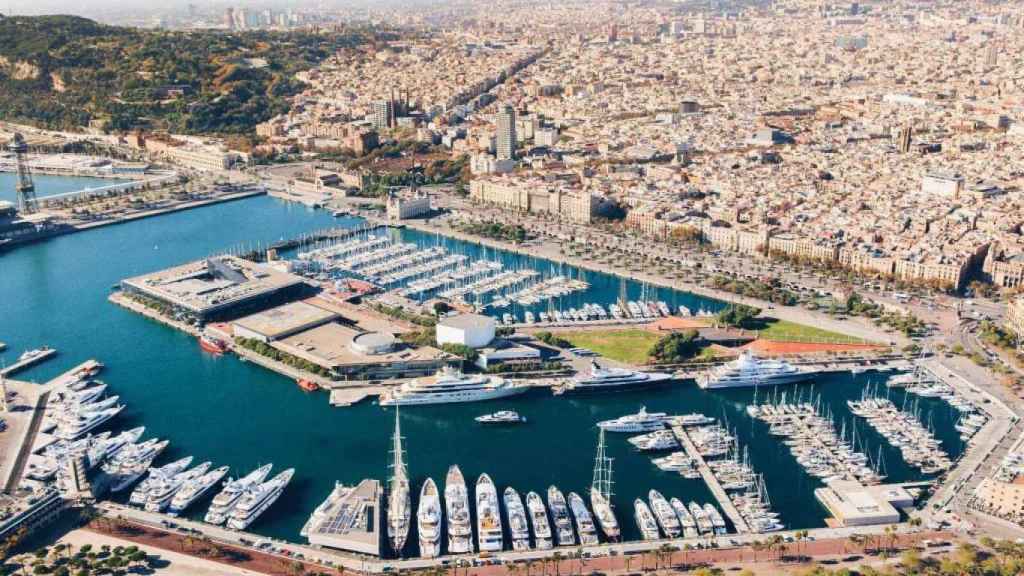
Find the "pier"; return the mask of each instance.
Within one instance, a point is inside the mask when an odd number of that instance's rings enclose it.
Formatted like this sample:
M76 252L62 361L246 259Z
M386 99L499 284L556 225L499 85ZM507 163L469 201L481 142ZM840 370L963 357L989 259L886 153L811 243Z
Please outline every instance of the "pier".
M676 425L671 429L684 448L689 456L697 462L697 467L708 488L716 498L720 507L730 519L738 534L745 534L750 532L750 528L735 506L711 469L682 426Z
M40 353L31 357L19 361L7 367L0 370L0 377L7 377L49 359L53 356L57 354L57 350L52 348L47 348Z

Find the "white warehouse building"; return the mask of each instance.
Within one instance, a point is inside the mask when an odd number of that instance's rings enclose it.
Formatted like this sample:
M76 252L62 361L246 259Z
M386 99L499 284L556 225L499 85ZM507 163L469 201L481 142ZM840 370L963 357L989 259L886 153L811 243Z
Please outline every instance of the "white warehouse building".
M461 314L441 319L436 325L436 340L438 345L451 344L465 345L474 348L481 348L491 343L495 337L496 327L495 320L491 317L475 314Z

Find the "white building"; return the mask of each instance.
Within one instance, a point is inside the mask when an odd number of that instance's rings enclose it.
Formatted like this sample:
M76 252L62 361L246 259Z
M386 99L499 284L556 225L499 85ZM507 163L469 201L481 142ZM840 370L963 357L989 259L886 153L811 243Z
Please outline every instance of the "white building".
M439 345L450 344L464 345L474 348L481 348L488 345L494 340L496 329L496 324L493 318L486 316L474 314L461 314L441 319L436 326L436 340Z

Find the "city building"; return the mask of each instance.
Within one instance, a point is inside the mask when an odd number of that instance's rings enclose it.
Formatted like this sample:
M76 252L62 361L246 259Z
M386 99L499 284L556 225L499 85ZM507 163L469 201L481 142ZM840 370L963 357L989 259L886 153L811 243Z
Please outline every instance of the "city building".
M432 210L431 199L427 193L420 191L414 192L407 189L402 191L394 192L389 193L386 202L386 211L388 219L393 220L402 220L420 217L430 214Z
M516 129L516 115L514 110L511 106L507 105L501 108L496 116L496 155L498 160L516 159L517 136Z
M496 331L496 324L494 319L488 316L473 314L459 314L441 319L436 323L436 340L439 345L449 344L464 345L473 348L481 348L486 346L494 340Z

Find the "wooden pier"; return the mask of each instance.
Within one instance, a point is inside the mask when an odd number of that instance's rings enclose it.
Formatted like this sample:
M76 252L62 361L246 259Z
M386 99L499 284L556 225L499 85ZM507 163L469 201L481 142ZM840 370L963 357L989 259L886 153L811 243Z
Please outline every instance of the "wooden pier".
M730 519L739 535L749 533L750 529L745 520L734 505L703 457L691 440L683 427L677 425L672 427L672 431L684 447L689 457L696 461L698 469L707 486L717 500L720 507Z
M7 377L49 359L57 354L57 350L52 348L47 348L41 354L17 362L0 370L0 377Z

